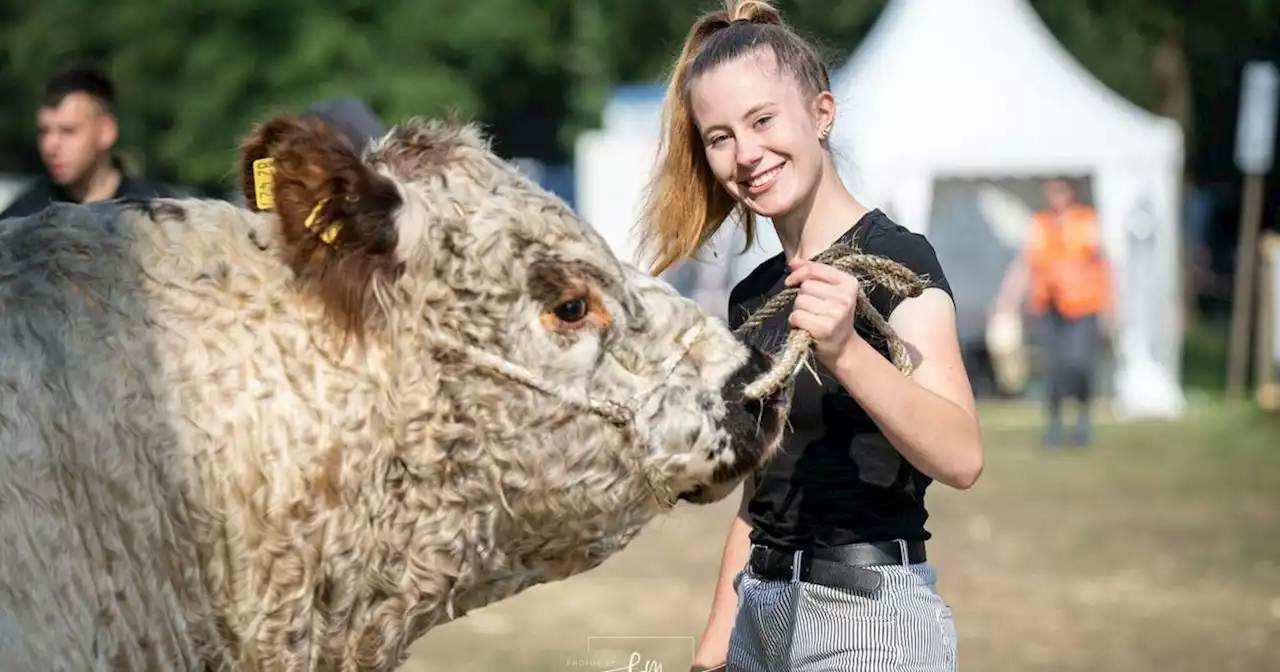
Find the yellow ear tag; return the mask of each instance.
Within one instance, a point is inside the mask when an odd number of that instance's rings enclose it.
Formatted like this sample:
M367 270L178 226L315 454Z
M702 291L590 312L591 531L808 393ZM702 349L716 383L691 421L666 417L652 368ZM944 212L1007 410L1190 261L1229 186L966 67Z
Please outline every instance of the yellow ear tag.
M275 207L274 193L274 176L275 170L273 158L268 157L255 160L252 165L256 206L262 210L269 210Z
M321 209L329 202L329 198L325 197L315 204L304 222L305 228L312 229L316 226ZM320 234L321 240L327 244L332 245L336 239L341 227L340 223L335 222L329 224Z
M320 237L323 242L332 245L336 239L341 227L336 222L327 227L322 233Z

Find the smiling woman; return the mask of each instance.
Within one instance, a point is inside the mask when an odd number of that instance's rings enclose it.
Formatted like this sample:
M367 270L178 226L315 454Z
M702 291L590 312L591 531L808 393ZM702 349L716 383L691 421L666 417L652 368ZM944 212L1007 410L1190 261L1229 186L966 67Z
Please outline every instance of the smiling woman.
M760 265L731 291L728 316L734 328L785 288L798 290L793 307L764 320L752 337L759 348L776 348L794 327L812 335L818 380L798 377L783 450L745 485L742 506L726 541L719 583L694 669L728 668L742 671L839 669L944 671L956 669L956 637L950 609L936 591L936 574L925 553L925 490L935 480L958 489L970 488L982 472L983 452L972 392L960 358L951 288L929 242L855 200L839 179L827 142L837 112L827 71L816 50L787 27L770 3L744 0L701 18L692 28L667 91L661 159L646 202L642 240L655 258L655 273L690 257L734 214L752 241L758 216L770 218L784 252ZM857 278L812 258L838 244L899 263L929 281L921 295L903 299L876 285L863 288ZM910 351L913 373L906 377L893 365L888 345L856 305L861 290Z

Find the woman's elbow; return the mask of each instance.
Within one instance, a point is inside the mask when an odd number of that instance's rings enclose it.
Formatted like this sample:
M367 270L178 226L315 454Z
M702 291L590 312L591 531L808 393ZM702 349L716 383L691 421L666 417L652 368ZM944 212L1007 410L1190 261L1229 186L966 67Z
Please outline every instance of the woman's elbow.
M950 485L958 490L967 490L973 487L977 482L983 471L983 465L980 459L970 466L966 466L957 472L954 477L954 482Z
M955 462L945 484L957 490L968 490L975 485L983 473L985 464L983 447L980 437L969 446Z

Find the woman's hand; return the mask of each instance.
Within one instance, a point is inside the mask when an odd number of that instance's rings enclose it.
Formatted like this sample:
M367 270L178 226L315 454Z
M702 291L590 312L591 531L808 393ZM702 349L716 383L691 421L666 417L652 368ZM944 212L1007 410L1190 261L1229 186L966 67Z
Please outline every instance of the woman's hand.
M860 284L854 276L828 265L797 257L788 261L792 271L786 280L786 285L799 289L789 321L791 326L807 331L814 340L814 351L819 361L828 368L834 370L837 361L850 345L861 339L854 328L854 319Z

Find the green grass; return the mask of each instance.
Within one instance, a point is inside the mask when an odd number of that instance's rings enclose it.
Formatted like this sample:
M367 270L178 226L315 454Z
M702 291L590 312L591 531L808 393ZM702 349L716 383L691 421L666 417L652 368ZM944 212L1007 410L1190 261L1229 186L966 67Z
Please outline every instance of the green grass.
M1040 410L1032 404L983 407L988 452L987 469L975 489L959 493L936 485L930 492L930 555L940 574L940 590L955 610L961 641L961 669L994 672L1037 670L1159 672L1257 672L1280 669L1280 416L1264 416L1245 407L1197 402L1184 419L1174 422L1099 422L1096 445L1087 451L1046 454L1038 448ZM408 670L599 670L567 663L591 635L699 635L706 616L724 534L735 503L728 501L706 508L685 507L649 528L632 546L594 571L554 585L539 587L436 630L419 642Z
M1181 369L1182 367L1182 385L1188 389L1209 391L1213 393L1220 393L1225 389L1230 333L1229 322L1219 319L1212 319L1199 315L1192 315L1188 320L1183 336Z
M944 577L954 576L954 568L969 566L980 578L951 581L958 614L969 614L969 628L960 630L971 669L1004 671L1051 665L1052 669L1155 670L1280 670L1280 510L1280 418L1264 416L1248 408L1207 404L1194 406L1186 418L1176 422L1102 423L1093 450L1046 455L1037 448L1038 427L1010 422L1010 409L993 409L999 421L988 423L989 467L978 487L969 493L939 492L931 502L937 514ZM982 565L984 552L1017 559L996 571ZM963 534L975 518L999 534ZM1004 594L997 587L1009 585L1023 592Z

